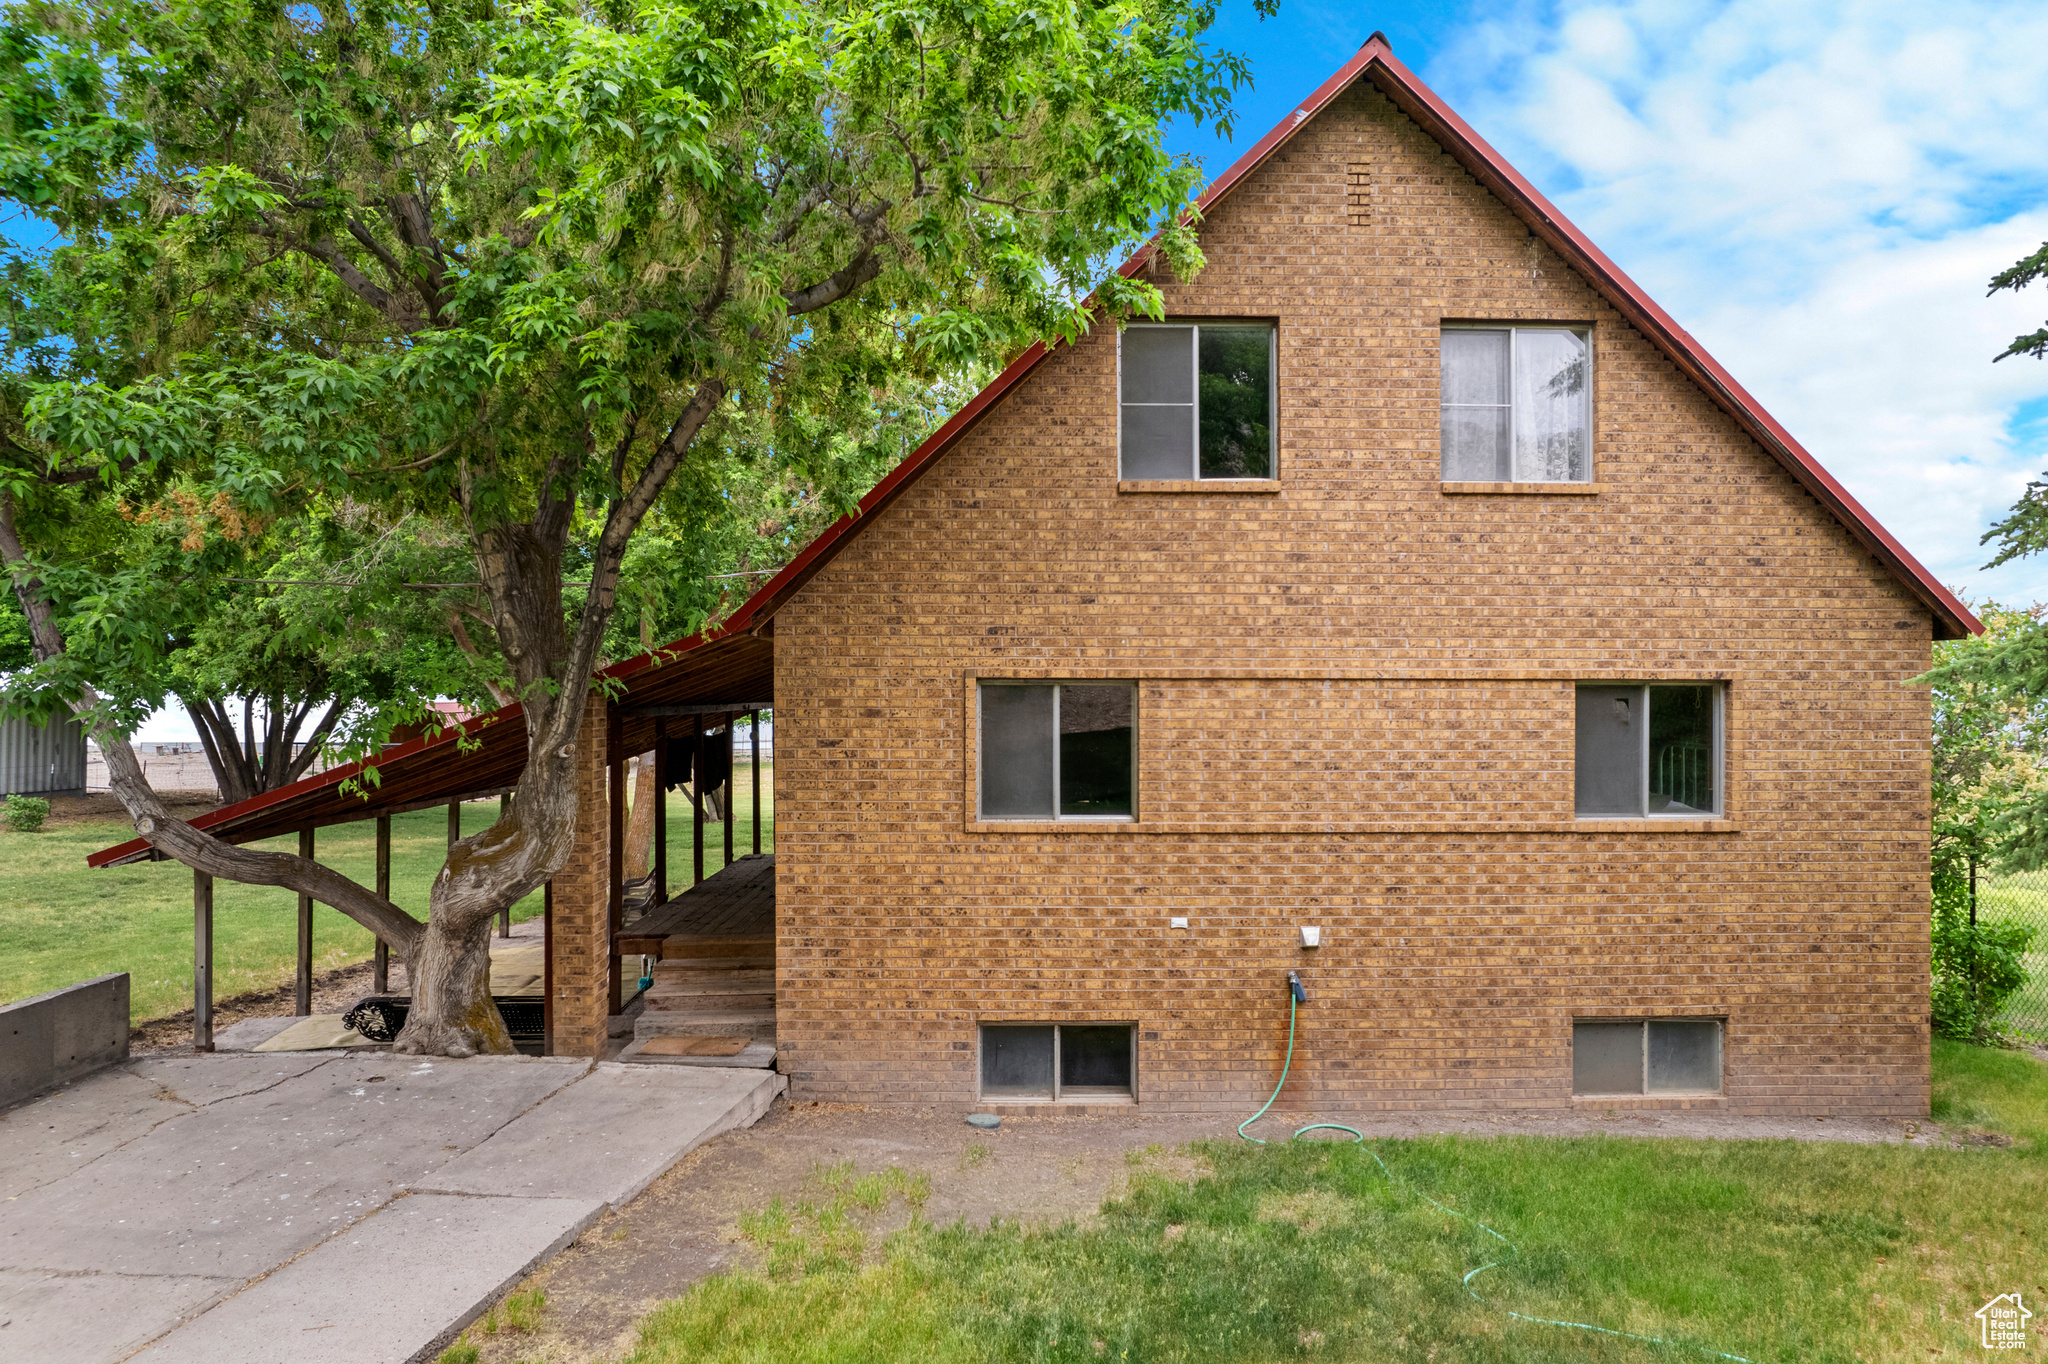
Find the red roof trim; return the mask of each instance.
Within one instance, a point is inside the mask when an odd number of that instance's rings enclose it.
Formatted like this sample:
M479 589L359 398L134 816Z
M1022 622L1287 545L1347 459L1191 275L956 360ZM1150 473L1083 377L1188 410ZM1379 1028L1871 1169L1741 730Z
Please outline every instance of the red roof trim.
M1942 585L1684 330L1441 99L1395 58L1383 35L1376 33L1358 52L1233 164L1197 200L1198 211L1214 206L1290 140L1295 132L1362 76L1394 87L1388 94L1505 200L1535 218L1552 245L1590 276L1598 289L1700 384L1899 578L1935 615L1938 636L1960 637L1983 629L1969 609ZM825 566L862 524L903 492L1054 351L1041 343L1026 351L862 499L857 513L831 525L717 629L676 643L657 653L678 653L761 623L798 587ZM1127 278L1148 266L1157 247L1147 242L1118 269ZM657 661L653 654L619 664L606 675L625 677Z
M294 783L196 816L189 821L192 827L203 830L235 818L255 813L306 794L335 786L364 771L366 764L359 760L306 777ZM372 766L388 763L477 732L493 724L522 717L524 708L517 703L440 730L438 736L414 738L384 751ZM148 851L152 846L147 839L139 837L88 855L87 865L96 869Z

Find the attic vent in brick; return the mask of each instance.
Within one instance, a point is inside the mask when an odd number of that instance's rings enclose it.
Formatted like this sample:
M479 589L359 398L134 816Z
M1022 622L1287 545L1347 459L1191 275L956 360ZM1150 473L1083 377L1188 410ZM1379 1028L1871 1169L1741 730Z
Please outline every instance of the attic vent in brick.
M1352 227L1368 227L1372 225L1372 162L1367 160L1351 162L1347 172L1347 207L1349 222Z

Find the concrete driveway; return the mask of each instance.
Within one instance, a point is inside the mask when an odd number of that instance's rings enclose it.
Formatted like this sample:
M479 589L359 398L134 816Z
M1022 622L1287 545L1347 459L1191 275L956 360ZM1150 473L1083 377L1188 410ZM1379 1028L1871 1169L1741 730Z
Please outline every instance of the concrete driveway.
M130 1062L0 1114L0 1358L51 1364L204 1361L208 1364L369 1364L430 1358L505 1288L715 1133L757 1121L784 1087L782 1076L755 1070L638 1066L518 1057L428 1061L389 1054L228 1053Z

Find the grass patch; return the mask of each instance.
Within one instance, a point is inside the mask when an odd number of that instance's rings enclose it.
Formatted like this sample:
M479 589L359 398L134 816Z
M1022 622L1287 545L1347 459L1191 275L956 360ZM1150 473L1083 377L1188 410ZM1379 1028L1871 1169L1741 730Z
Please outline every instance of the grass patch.
M1209 1169L1180 1180L1142 1171L1090 1222L1053 1228L932 1226L917 1220L866 1254L845 1207L816 1216L776 1205L748 1233L771 1249L767 1273L728 1273L657 1309L643 1324L634 1364L727 1361L1253 1361L1316 1358L1369 1361L1707 1360L1717 1351L1755 1361L1916 1361L1980 1355L1972 1313L1993 1295L2016 1289L2048 1297L2048 1261L2036 1244L2048 1234L2048 1161L2028 1147L1960 1150L1770 1141L1438 1137L1370 1144L1205 1142L1194 1151ZM1970 1093L1985 1127L2030 1131L2048 1105L2048 1068L2024 1056L1945 1047L1937 1057L1944 1094ZM1663 1344L1515 1319L1510 1313L1604 1326L1662 1340Z
M132 827L121 821L78 821L50 825L38 833L0 832L0 1004L35 995L97 976L126 970L131 976L131 1019L138 1022L175 1013L192 1003L192 873L180 864L159 861L97 870L85 866L86 855L134 836ZM215 990L217 999L290 982L296 949L296 895L286 889L215 882ZM399 906L424 919L430 882L446 859L446 809L431 809L392 818L392 895ZM335 910L315 905L313 935L316 973L369 959L374 936ZM374 821L318 830L318 859L367 885L374 884ZM669 863L671 891L688 887L693 849L687 800L671 794ZM744 855L752 845L748 774L743 768L738 777L740 818L735 828L735 855ZM477 833L496 817L497 801L466 806L464 833ZM706 829L706 875L724 866L721 828ZM763 764L763 851L772 850L770 769ZM536 891L514 909L515 923L540 914L543 897ZM253 845L295 853L295 834Z

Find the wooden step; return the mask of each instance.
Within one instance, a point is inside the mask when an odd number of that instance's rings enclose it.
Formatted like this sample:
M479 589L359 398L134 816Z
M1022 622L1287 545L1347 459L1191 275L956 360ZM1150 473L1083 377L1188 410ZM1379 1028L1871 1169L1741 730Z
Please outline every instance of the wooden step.
M656 963L652 978L659 986L704 987L725 990L740 988L774 989L777 973L771 968L731 969L704 969L680 963Z
M773 991L665 993L657 989L645 993L645 1009L649 1011L745 1011L775 1008L776 997Z
M742 1011L693 1012L677 1011L643 1011L634 1021L634 1035L640 1038L677 1035L698 1036L746 1035L757 1041L774 1042L776 1033L776 1017L772 1009Z
M700 981L717 977L730 977L761 971L767 975L774 975L774 956L683 956L653 963L653 979L660 981Z
M775 940L770 938L724 939L705 939L670 937L663 940L661 955L663 960L679 960L748 957L773 959L775 955Z

